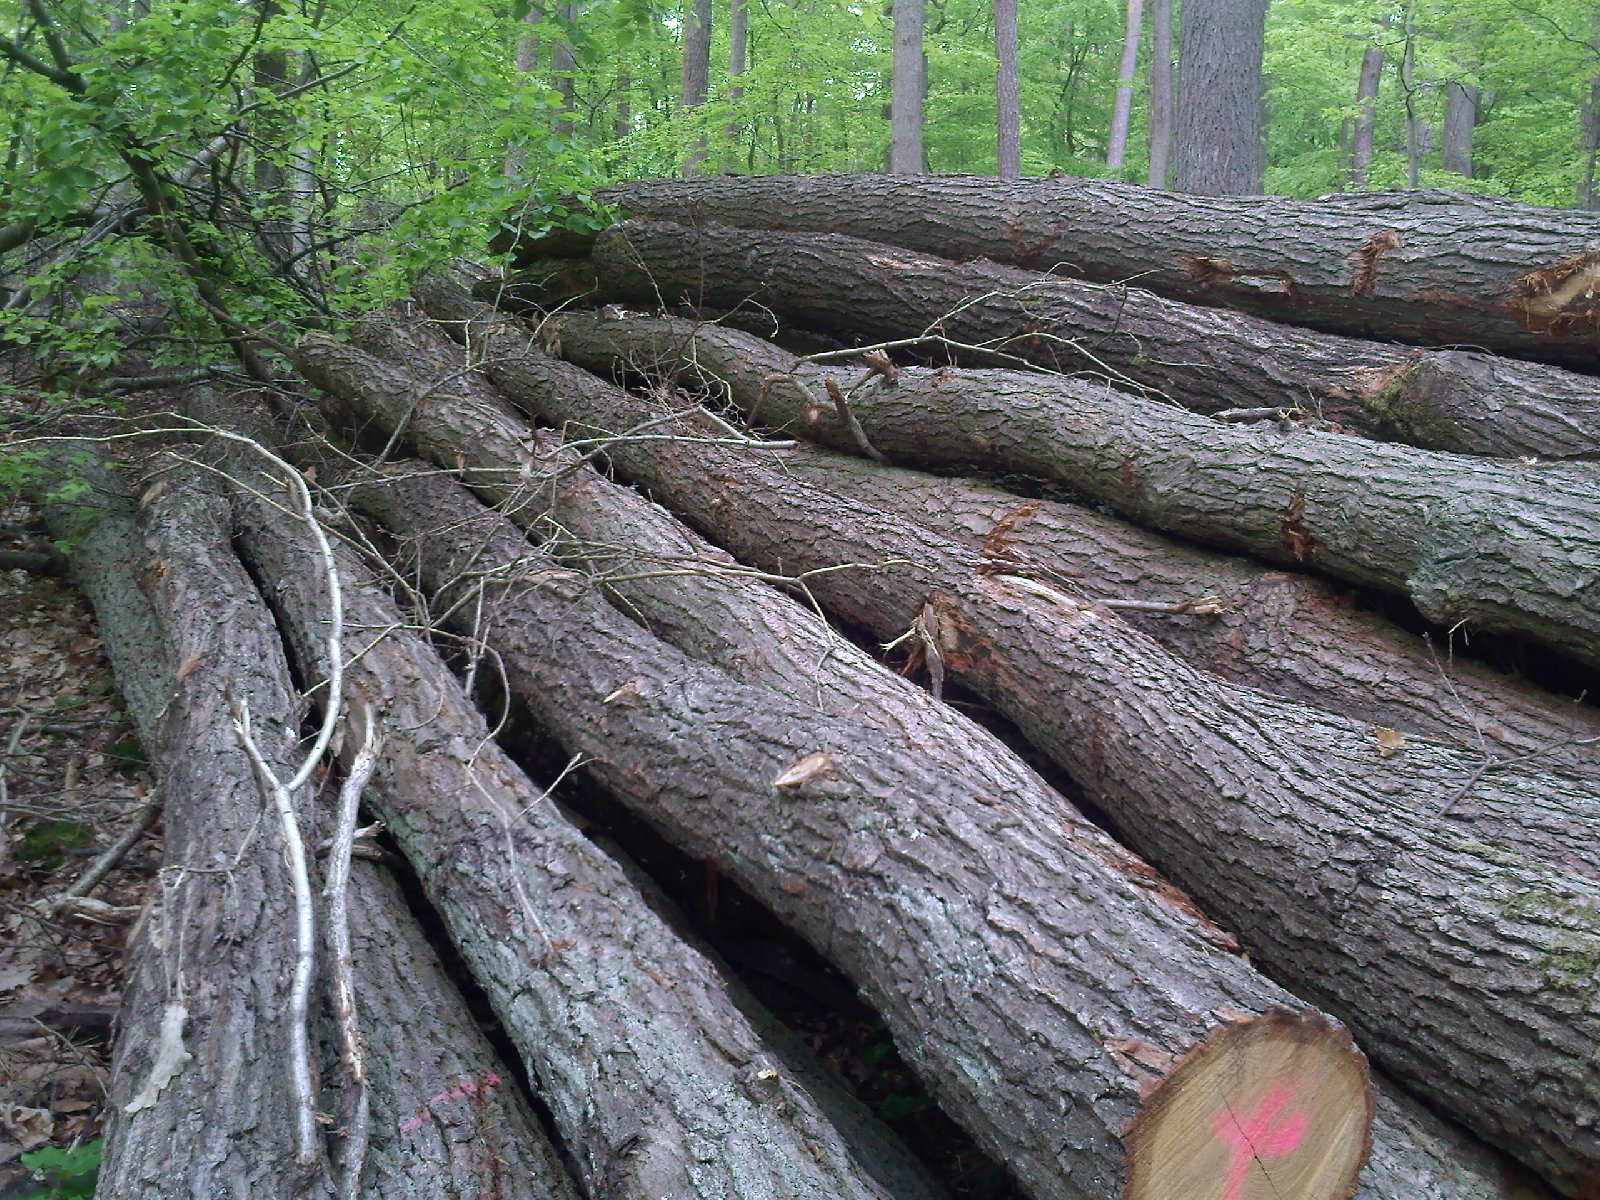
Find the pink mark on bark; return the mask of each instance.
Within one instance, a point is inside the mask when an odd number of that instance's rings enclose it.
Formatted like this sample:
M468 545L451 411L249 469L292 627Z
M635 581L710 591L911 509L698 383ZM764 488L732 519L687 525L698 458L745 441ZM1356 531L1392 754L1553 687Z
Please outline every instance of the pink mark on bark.
M1274 1086L1242 1123L1230 1109L1216 1115L1212 1121L1216 1136L1229 1147L1231 1157L1222 1200L1243 1200L1244 1185L1252 1163L1260 1161L1265 1169L1266 1160L1284 1157L1298 1147L1307 1131L1307 1117L1303 1111L1293 1111L1279 1120L1280 1115L1292 1097L1292 1091L1282 1084Z

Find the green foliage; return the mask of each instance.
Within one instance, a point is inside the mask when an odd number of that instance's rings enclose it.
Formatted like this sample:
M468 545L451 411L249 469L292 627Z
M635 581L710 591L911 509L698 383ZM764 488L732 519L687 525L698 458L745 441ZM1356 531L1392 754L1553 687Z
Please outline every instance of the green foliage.
M21 1165L44 1176L43 1188L22 1193L20 1200L86 1200L93 1196L103 1151L102 1139L97 1139L69 1149L47 1147L21 1155Z
M37 820L28 825L18 843L17 852L18 858L51 869L65 860L66 852L91 846L93 841L92 828L79 822L61 820Z

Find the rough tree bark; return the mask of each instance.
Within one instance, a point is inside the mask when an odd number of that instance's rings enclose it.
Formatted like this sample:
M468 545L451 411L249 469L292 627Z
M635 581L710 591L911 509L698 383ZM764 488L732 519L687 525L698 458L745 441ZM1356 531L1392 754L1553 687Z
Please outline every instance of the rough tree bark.
M1262 64L1267 0L1187 0L1180 11L1180 72L1176 133L1175 187L1178 191L1210 195L1253 195L1262 192L1265 161L1262 104Z
M996 54L997 146L997 176L1003 180L1014 181L1020 177L1020 104L1017 56L1018 34L1018 15L1017 0L993 0Z
M346 678L350 694L386 716L387 736L369 800L396 836L534 1076L579 1170L586 1194L614 1197L903 1197L927 1200L940 1194L899 1145L835 1084L810 1091L793 1083L800 1069L772 1053L709 959L687 946L640 896L619 865L591 844L497 746L455 678L353 558L341 553L349 625L367 633ZM242 532L245 548L271 588L287 633L309 678L324 678L323 612L307 566L312 553L291 522L246 492Z
M1356 98L1357 110L1354 125L1351 156L1351 185L1358 190L1365 189L1373 153L1377 102L1384 64L1384 53L1381 47L1375 45L1365 48L1359 74Z
M1349 1018L1399 1075L1571 1193L1600 1162L1596 1115L1600 1068L1581 1048L1597 1034L1593 963L1600 954L1600 885L1595 876L1600 814L1591 786L1560 776L1484 771L1475 755L1422 741L1395 748L1370 726L1267 699L1197 672L1096 608L995 572L982 558L894 518L813 490L747 453L704 444L654 441L608 445L608 460L746 563L787 573L861 562L874 569L811 575L806 584L825 605L879 637L899 637L930 600L947 670L966 680L1073 774L1130 845L1141 846L1238 930L1257 961ZM473 342L500 388L548 423L618 433L663 414L612 386L585 386L538 355L519 352L525 335L495 336L489 323L473 323ZM1523 988L1540 990L1539 1008L1522 1003Z
M1009 184L979 177L890 182L874 174L625 183L599 191L597 197L631 214L681 222L847 234L962 260L979 257L1108 283L1137 278L1140 286L1173 298L1238 309L1309 327L1430 345L1461 343L1592 370L1600 349L1600 305L1590 293L1600 277L1600 216L1535 208L1449 193L1382 193L1304 201L1276 198L1207 198L1168 194L1101 179L1030 180ZM532 256L585 253L587 245L545 250L534 243L524 252ZM504 234L493 244L506 250L512 239Z
M1165 190L1168 186L1175 121L1172 58L1172 0L1152 0L1152 42L1151 63L1148 74L1149 98L1149 166L1146 183L1151 188Z
M1224 611L1189 615L1120 613L1195 666L1285 699L1434 739L1495 748L1500 758L1540 751L1542 766L1600 778L1600 751L1577 742L1600 737L1600 711L1523 684L1455 655L1438 655L1425 642L1343 598L1335 588L1309 575L1274 571L1155 535L1083 506L1024 499L990 486L871 464L818 450L787 453L785 469L824 488L914 520L996 557L1013 557L1074 584L1092 598L1186 602L1218 597ZM573 312L553 319L547 340L567 359L601 375L726 385L735 404L759 420L799 429L809 438L855 455L860 448L831 407L823 408L792 387L799 362L761 338L712 324L636 317L613 321ZM896 458L955 466L972 453L972 442L942 457L929 449L951 435L896 438L892 421L874 423L869 435L897 448ZM829 373L848 391L858 372L835 369L801 375L811 389Z
M1539 467L1446 455L1273 425L1235 426L1097 385L1027 371L901 368L892 387L874 373L854 393L851 410L874 447L902 464L1014 471L1058 482L1147 526L1205 543L1404 595L1435 625L1462 624L1535 638L1593 665L1600 664L1600 593L1586 582L1600 572L1600 521L1595 514L1596 474L1588 465ZM806 364L790 375L747 371L738 386L758 424L822 438L841 450L857 446L824 397L828 377L847 388L862 380L861 372ZM550 328L552 338L582 343L583 317ZM605 326L588 319L589 336L605 337Z
M558 1198L576 1195L524 1100L509 1086L492 1097L485 1091L474 1111L480 1122L462 1122L463 1113L429 1110L447 1082L510 1076L478 1029L384 869L357 861L350 879L352 937L359 949L354 966L369 1057L371 1140L367 1153L366 1194L411 1200L478 1194ZM99 520L72 556L96 609L98 624L131 716L153 763L165 778L181 770L194 745L163 737L163 711L173 697L175 656L138 581L152 564L134 529L131 503L91 464ZM270 653L276 634L264 605L241 592L237 606L196 610L235 623L210 632L212 666L255 706L291 711L294 707L281 652ZM178 1179L186 1189L203 1189L212 1172L181 1157L168 1142L149 1147L113 1143L107 1160L127 1164L149 1158L158 1163L162 1182L152 1194L168 1195ZM234 1081L221 1074L199 1080L208 1104L225 1113L237 1106L224 1100L232 1086L259 1087L261 1079L253 1071ZM235 1165L233 1179L282 1170L292 1151L282 1142L264 1163ZM220 992L232 986L232 1004L258 982L249 976L208 980ZM169 837L186 816L205 825L212 814L168 811ZM485 1154L484 1122L503 1137L493 1156ZM103 1195L145 1194L106 1177ZM226 537L226 523L201 531L209 546ZM148 1136L130 1123L119 1126L123 1139ZM203 1059L186 1073L227 1069ZM113 1092L124 1094L142 1078L113 1084ZM127 1046L130 1061L155 1048ZM159 945L141 945L139 956L160 955ZM209 506L205 518L222 521L220 506ZM281 745L271 751L284 763L292 756ZM326 1097L328 1111L338 1111L339 1098ZM245 941L263 932L254 930L236 936ZM124 1015L124 1027L144 1027ZM231 550L219 557L225 569Z
M731 236L729 231L631 219L603 233L591 257L604 295L652 305L687 300L700 308L731 309L754 299L785 318L855 339L903 339L933 331L958 343L1123 385L1152 389L1199 413L1262 407L1309 411L1347 431L1460 453L1600 458L1600 381L1562 369L1471 352L1412 350L1294 328L1224 310L1181 304L1133 288L1090 285L986 263L955 264L943 259L837 235L765 233ZM993 361L993 356L968 350L966 358Z
M1216 930L1146 888L1151 881L1131 859L1060 802L1041 812L993 807L992 794L857 718L841 720L698 663L645 633L568 575L513 604L490 596L484 613L512 685L540 723L572 752L593 752L595 778L693 853L709 856L833 958L882 1012L904 1051L962 1122L1039 1197L1095 1197L1119 1186L1128 1168L1159 1189L1172 1161L1144 1156L1142 1135L1129 1127L1137 1111L1159 1100L1173 1064L1218 1026L1217 1007L1255 1014L1290 1000L1218 945ZM526 555L528 544L442 492L443 481L414 479L386 496L357 495L396 527L440 532L422 566L427 580L448 580L459 553ZM394 367L316 337L300 350L318 379L398 421L414 396ZM1361 1121L1345 1092L1323 1123L1307 1097L1309 1126L1341 1143ZM1193 1158L1202 1179L1216 1180L1228 1167L1220 1146L1199 1145ZM990 1006L1001 995L1032 998L1008 1017ZM1241 1028L1276 1032L1277 1017L1245 1017ZM1328 1033L1312 1023L1306 1049L1329 1048ZM1238 1103L1257 1104L1271 1087L1252 1083ZM419 399L444 422L456 407ZM1018 956L1012 939L1021 936L1034 950ZM1062 1096L1097 1099L1062 1109ZM1182 1030L1157 1013L1184 1014ZM1116 995L1101 990L1108 975L1117 979ZM1307 1180L1282 1181L1296 1195ZM1092 945L1096 965L1080 957Z
M1478 115L1479 91L1477 87L1452 80L1445 85L1446 107L1442 139L1443 168L1469 179L1473 176L1472 141Z
M925 0L893 0L893 48L891 94L891 130L888 171L893 175L918 175L924 172L923 129L926 64L923 51Z
M1124 163L1131 120L1132 95L1136 78L1138 49L1142 34L1142 20L1143 0L1126 0L1124 38L1111 124L1108 140L1107 168L1119 172Z

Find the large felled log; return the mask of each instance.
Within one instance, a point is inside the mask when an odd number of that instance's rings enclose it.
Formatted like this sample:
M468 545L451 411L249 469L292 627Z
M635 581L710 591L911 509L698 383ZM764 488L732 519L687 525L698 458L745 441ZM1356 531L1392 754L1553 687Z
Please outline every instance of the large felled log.
M354 966L368 1049L371 1129L365 1195L420 1198L491 1194L535 1199L576 1195L504 1065L479 1031L384 870L357 861L350 878L352 935L358 950ZM134 533L132 507L96 459L79 466L91 479L94 526L73 539L77 575L91 584L98 623L128 708L153 763L165 781L182 774L191 745L162 735L164 707L193 698L184 690L174 696L174 655L138 582L153 560ZM283 1167L293 1154L282 1113L262 1114L251 1143L238 1140L223 1168L185 1154L184 1143L163 1130L113 1116L107 1159L117 1173L101 1175L104 1195L170 1195L174 1186L205 1188L210 1179L254 1180L290 1195L297 1180ZM266 711L293 711L287 674L266 607L242 591L235 606L200 606L196 619L230 620L226 633L217 625L208 640L211 668ZM261 1102L260 1091L233 1098L233 1088L273 1090L260 1072L284 1073L281 1059L265 1059L239 1075L213 1074L220 1057L212 1053L181 1069L213 1113L226 1117ZM260 984L250 977L217 977L190 993L217 992L218 1008L191 1014L189 1051L201 1051L192 1038L195 1028L226 1029L226 1010L246 1011L245 991ZM152 1032L139 1007L155 997L138 991L121 1022L128 1031L118 1050L123 1071L146 1062L157 1046L129 1040ZM224 517L221 504L199 499L198 525L172 531L172 536L198 535L227 573L226 524L207 524ZM168 809L169 836L181 836L182 820L207 826L213 814ZM476 1087L470 1102L439 1104L440 1094L463 1084ZM163 948L153 941L139 944L140 977ZM112 1092L124 1098L147 1079L117 1077ZM284 925L241 931L239 940L276 936ZM75 528L73 515L56 509L54 522L63 532ZM257 1038L239 1049L248 1060L266 1052ZM291 760L284 745L267 748L280 763ZM144 925L146 939L163 927L155 917ZM173 1123L204 1122L205 1109ZM181 1104L188 1089L174 1086L170 1099ZM261 1029L272 1031L271 1014L263 1014Z
M347 692L384 717L387 734L368 801L391 828L537 1082L589 1194L620 1198L793 1196L923 1200L940 1194L905 1150L822 1074L808 1071L806 1087L794 1082L800 1067L773 1053L710 960L684 943L640 895L618 864L591 844L498 747L441 658L406 623L360 562L340 552L346 619L364 649L347 667ZM257 486L242 494L241 538L254 566L270 584L286 632L308 677L325 678L324 607L313 570L314 550ZM476 1098L470 1091L447 1102L471 1117ZM482 1130L475 1143L485 1155L497 1130Z
M546 533L553 523L571 535L577 526L597 536L583 543L590 557L620 553L618 527L632 525L625 547L653 555L673 552L674 538L657 517L636 522L640 502L624 503L615 488L592 488L562 457L550 458L548 443L475 393L456 363L444 378L413 379L409 393L393 374L364 371L343 375L344 387L361 398L360 413L377 421L380 433L391 433L399 422L444 455L439 462L461 465L482 493L500 503L513 517ZM835 648L810 638L793 620L775 620L777 605L754 603L718 570L727 566L679 533L675 538L693 560L648 561L640 572L608 578L607 588L623 594L623 606L692 654L768 680L788 671L809 709L837 709L833 688L841 689L847 703L884 704L884 723L933 754L941 743L926 741L927 719L896 700L882 698L884 687L848 674L818 678L819 665L831 662ZM1503 1196L1506 1174L1502 1164L1385 1086L1380 1087L1370 1162L1362 1177L1361 1197L1414 1196L1439 1200ZM954 759L940 755L953 778L970 775L972 765L993 760L966 735L955 734ZM1039 793L1015 786L1013 782L996 789L1019 802ZM948 718L935 717L932 732L952 736ZM1060 822L1050 823L1056 833L1035 832L1045 840L1059 836ZM416 362L417 339L404 343ZM544 453L537 459L526 448L537 443ZM691 594L673 597L674 581ZM1166 893L1158 887L1150 899L1158 902Z
M1600 311L1593 294L1600 277L1600 222L1591 215L1439 192L1375 194L1300 201L1276 197L1203 197L1169 193L1107 180L846 176L752 177L627 182L598 192L597 199L630 215L678 222L853 235L962 260L983 258L1109 284L1130 280L1156 293L1189 302L1235 308L1287 323L1354 335L1432 345L1458 343L1593 370L1600 355ZM493 243L503 251L518 243L504 234ZM562 252L580 254L584 245L569 239ZM518 257L538 252L527 239Z
M1039 1197L1103 1195L1119 1186L1130 1166L1159 1189L1174 1161L1129 1157L1123 1141L1139 1112L1159 1103L1172 1067L1218 1030L1217 1008L1245 1014L1238 1029L1305 1031L1304 1052L1331 1056L1309 1072L1338 1094L1322 1123L1307 1099L1307 1133L1319 1131L1297 1171L1278 1180L1293 1193L1319 1194L1364 1118L1340 1068L1337 1032L1314 1021L1266 1015L1288 997L1212 942L1205 925L1155 901L1124 868L1127 856L1065 808L1038 817L1001 806L871 726L829 717L692 660L615 611L581 579L545 568L546 585L516 599L485 595L484 621L518 694L568 750L590 754L595 778L695 854L713 859L834 959L882 1012L903 1051L968 1128ZM356 496L401 530L440 532L424 540L424 578L436 584L470 560L476 570L530 553L519 533L463 510L438 479L419 478ZM299 348L302 370L378 407L413 398L392 388L404 374L325 338L310 338ZM1219 1182L1229 1170L1225 1148L1202 1131L1193 1152L1198 1171ZM1238 1064L1251 1095L1237 1104L1260 1104L1273 1088L1247 1060ZM1155 1047L1144 1067L1127 1056L1135 1045ZM1209 1091L1206 1069L1196 1068L1195 1086ZM997 1012L988 997L1017 997ZM1019 955L1016 937L1034 948Z
M1464 454L1600 458L1600 381L1559 368L1464 351L1412 350L1294 328L1247 315L1164 299L1138 288L1091 285L983 262L960 265L921 253L838 235L744 231L633 220L600 234L592 257L604 294L649 305L679 302L727 309L753 300L786 318L857 339L900 339L933 332L966 346L981 346L1056 369L1156 391L1200 413L1261 407L1307 410L1351 432Z
M1600 476L1586 467L1493 462L1275 425L1232 426L1095 384L1025 372L905 368L891 385L879 377L856 392L850 407L873 445L894 461L945 468L976 463L1053 479L1152 528L1404 595L1432 622L1523 634L1600 665ZM862 371L801 365L797 374L766 373L764 366L787 356L736 330L689 338L703 370L748 348L751 356L724 373L757 422L803 433L844 450L857 445L824 396L827 378L848 391ZM621 342L611 323L591 316L561 320L549 330L564 352L604 361L607 341ZM687 335L666 334L667 344L685 346Z
M1398 749L1372 726L1271 700L1197 672L1099 609L992 570L979 556L891 516L808 488L747 451L659 437L607 445L608 460L747 563L787 574L858 562L871 570L833 570L807 578L810 590L843 616L887 639L908 629L930 599L947 670L970 683L1068 769L1131 845L1144 851L1244 938L1257 962L1348 1018L1392 1069L1567 1190L1579 1193L1600 1161L1600 1069L1580 1048L1597 1035L1593 967L1600 944L1596 850L1600 809L1590 787L1563 777L1486 771L1473 754L1417 740ZM525 350L525 335L483 323L470 330L490 377L543 420L585 431L625 431L664 414L621 391ZM1540 1006L1523 1003L1524 988L1541 992Z
M1479 747L1486 741L1513 755L1540 752L1541 765L1591 774L1600 772L1600 754L1589 740L1600 737L1600 714L1452 656L1447 667L1423 641L1344 601L1335 589L1305 574L1266 572L1245 560L1218 555L1151 534L1082 506L1021 499L997 488L879 466L816 449L785 455L785 469L829 489L920 522L1001 559L1018 559L1099 599L1182 602L1217 596L1224 611L1187 616L1122 610L1122 615L1194 664L1239 683L1379 725ZM657 379L671 376L730 399L758 421L792 430L842 450L860 452L857 441L822 396L830 376L847 392L863 377L861 368L808 369L768 341L717 325L669 318L609 318L575 312L550 319L541 341L565 358L600 374ZM986 373L948 373L931 396L920 373L910 372L911 403L939 404L946 419L901 421L896 398L875 385L855 409L874 445L891 451L895 459L949 468L971 463L1042 471L1075 486L1084 481L1074 465L1060 462L1052 471L1029 442L1049 442L1074 405L1066 394L1056 415L1023 409L1011 420L976 414ZM447 305L447 289L434 298Z

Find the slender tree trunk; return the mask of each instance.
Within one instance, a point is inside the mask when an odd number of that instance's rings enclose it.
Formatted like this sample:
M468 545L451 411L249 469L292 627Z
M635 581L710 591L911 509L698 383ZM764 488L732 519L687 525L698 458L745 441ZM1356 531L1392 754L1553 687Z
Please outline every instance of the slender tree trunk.
M997 174L1002 180L1014 180L1020 177L1020 111L1018 65L1018 0L993 0L996 45L997 149Z
M1376 105L1384 64L1384 54L1379 46L1369 46L1364 52L1357 86L1357 113L1354 124L1351 154L1351 184L1357 191L1365 188L1373 154L1376 117Z
M1477 87L1451 80L1446 85L1446 110L1442 141L1443 165L1445 169L1470 179L1473 174L1472 147L1474 130L1478 119L1479 91Z
M730 0L729 27L729 59L728 72L730 80L729 97L731 103L737 107L745 94L741 80L747 69L748 47L748 17L747 0ZM731 166L736 166L743 135L743 124L736 118L728 124L727 133L729 144L728 161Z
M532 28L518 37L513 65L519 77L518 88L530 89L535 85L540 56L540 37L537 29L544 21L543 4L531 3L522 21ZM519 179L525 174L527 165L527 147L521 139L513 137L507 151L503 165L503 173L507 178Z
M577 61L573 41L573 32L581 10L578 3L570 2L561 5L558 11L562 32L552 48L552 68L561 103L554 129L556 137L569 140L573 137L575 127L574 122Z
M1112 171L1120 171L1124 164L1131 121L1131 103L1136 76L1139 43L1142 35L1143 0L1126 0L1124 39L1111 125L1108 140L1107 165Z
M926 85L923 39L925 0L893 0L893 62L889 170L891 174L910 175L924 172L923 127L924 101Z
M1407 7L1405 19L1405 40L1400 69L1400 81L1404 97L1408 188L1414 191L1420 188L1421 161L1426 149L1427 132L1421 115L1418 89L1415 79L1415 43L1418 35L1414 23L1414 3Z
M703 106L708 96L710 43L712 22L712 0L686 0L683 19L683 38L680 109L693 110ZM699 136L683 165L683 175L694 175L703 172L706 155L706 142L704 136Z
M1175 122L1173 76L1172 29L1172 0L1152 0L1152 52L1149 73L1149 124L1150 157L1147 186L1165 190L1168 185Z
M624 70L618 77L617 82L618 99L616 115L613 126L613 137L619 141L627 138L632 132L632 117L630 96L632 84L631 75Z
M1600 209L1600 188L1596 187L1597 175L1597 160L1600 156L1600 74L1591 81L1589 91L1580 113L1583 149L1585 153L1583 174L1578 188L1578 203L1581 208L1592 211Z
M1175 189L1209 195L1258 195L1263 188L1264 160L1262 93L1262 61L1267 0L1185 0L1180 19L1180 77L1176 140Z

